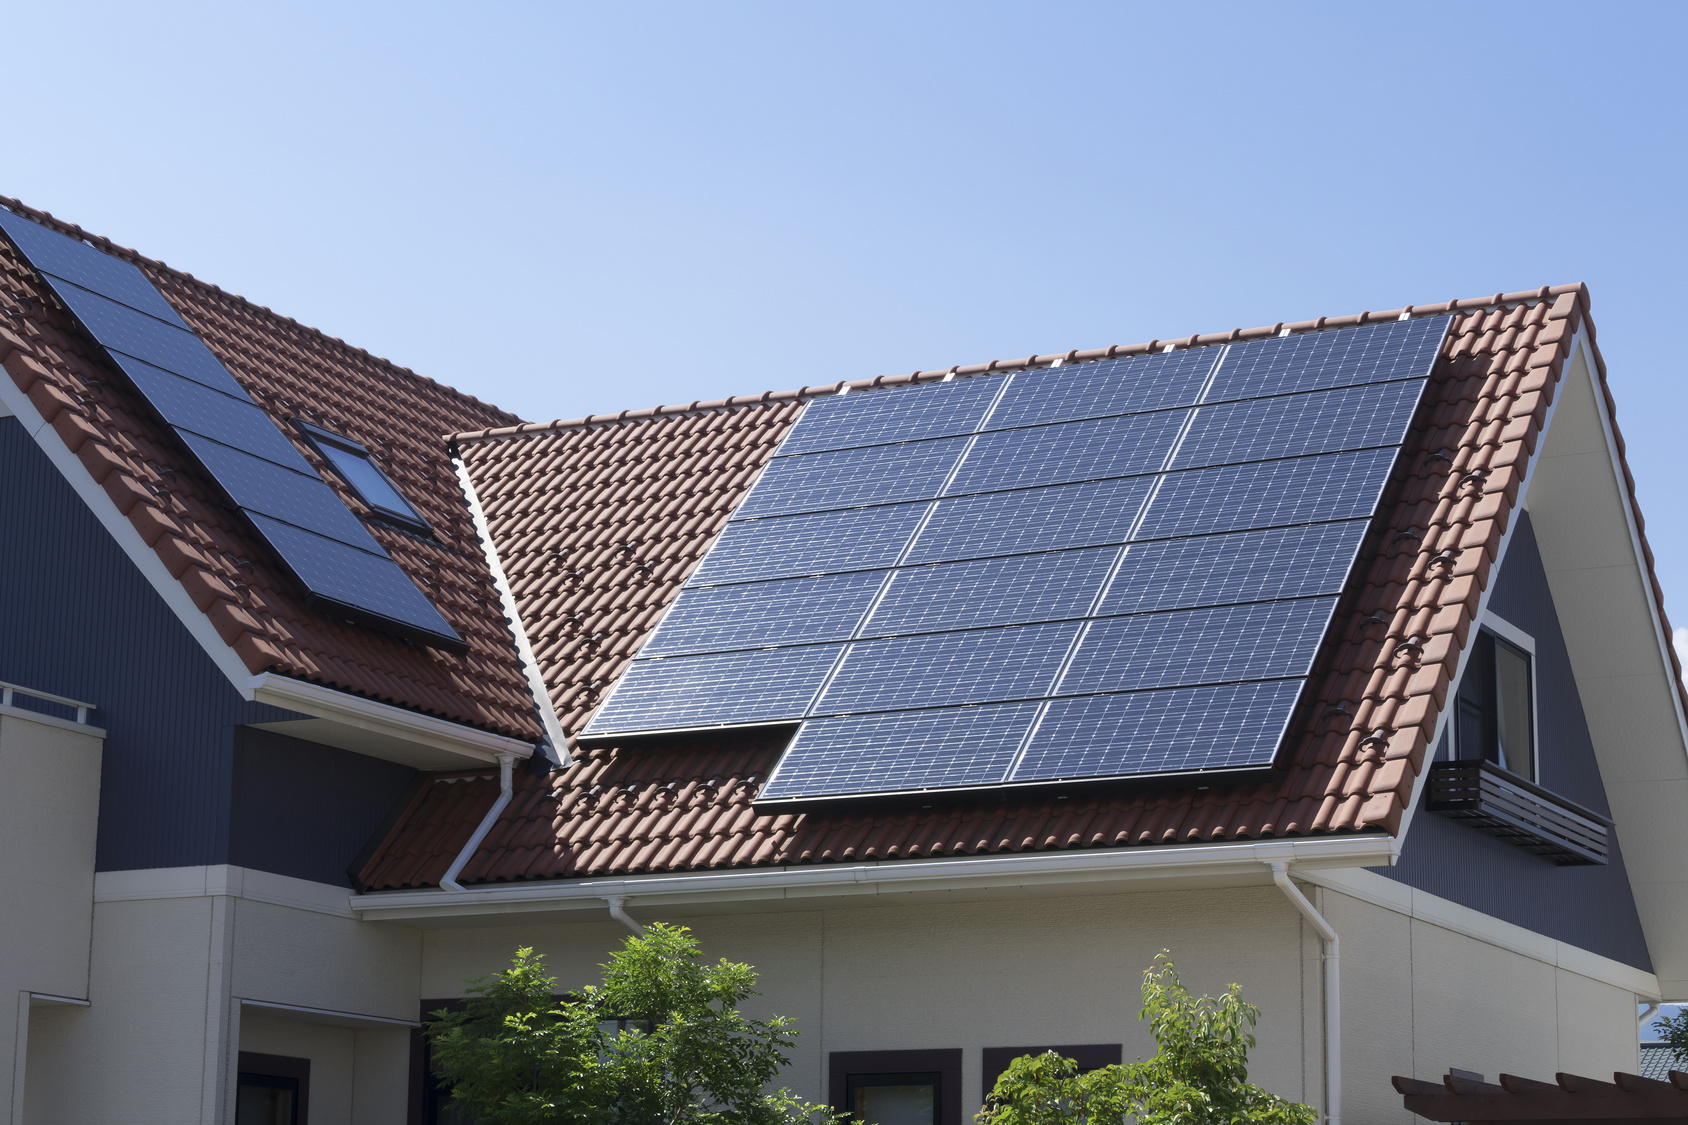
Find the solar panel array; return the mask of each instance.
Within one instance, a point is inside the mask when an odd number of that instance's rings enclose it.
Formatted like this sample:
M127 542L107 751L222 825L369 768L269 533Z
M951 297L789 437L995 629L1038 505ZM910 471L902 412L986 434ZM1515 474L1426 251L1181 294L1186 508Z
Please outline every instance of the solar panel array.
M590 739L768 721L800 724L758 800L774 802L1269 766L1275 756L1447 329L1445 318L1428 318L813 400L582 737Z
M124 373L136 391L222 489L313 602L392 633L453 650L466 648L461 637L156 289L138 267L0 208L0 230L45 280L55 294Z

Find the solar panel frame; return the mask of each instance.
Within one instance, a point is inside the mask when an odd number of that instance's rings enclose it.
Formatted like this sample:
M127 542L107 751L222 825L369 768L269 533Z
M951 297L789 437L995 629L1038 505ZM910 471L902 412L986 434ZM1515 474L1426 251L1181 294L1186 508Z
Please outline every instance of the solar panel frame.
M810 576L682 590L637 656L643 658L702 652L795 645L849 639L890 576L890 571L854 571L833 575Z
M1009 490L1152 473L1162 467L1184 424L1188 411L1178 410L1083 420L1035 427L994 431L980 436L958 468L943 494L950 496L981 492Z
M835 450L772 460L730 518L735 521L931 498L937 496L970 442L969 437L953 437L914 442Z
M884 593L858 635L865 637L1028 623L1082 617L1101 590L1119 555L1118 547L1100 547L898 568L893 572ZM944 598L948 591L962 591L959 597Z
M229 374L223 365L196 334L93 292L67 283L53 285L54 291L97 342L109 350L139 359L228 394L246 395L245 391Z
M1223 351L1223 347L1180 350L1019 372L982 428L987 431L1194 406Z
M1126 549L1118 570L1095 614L1107 616L1341 593L1370 521L1361 518L1338 522L1262 529L1132 543Z
M1422 397L1426 379L1418 378L1202 406L1197 409L1189 431L1168 467L1174 470L1400 445Z
M124 369L134 387L165 423L244 451L294 471L315 476L315 471L269 415L247 398L227 395L139 360L129 359Z
M1080 623L1069 621L866 640L851 644L838 668L807 713L811 716L916 709L1048 696L1080 631Z
M1431 317L1276 337L1231 345L1204 400L1209 403L1427 376L1447 331L1448 317Z
M633 661L581 733L584 739L607 733L623 734L800 720L844 649L840 643L699 654ZM633 712L641 718L622 722L621 712Z
M1153 477L1140 476L942 499L912 544L904 563L908 565L1106 545L1125 541L1137 521L1143 502L1150 496Z
M313 473L308 475L281 467L269 461L178 429L177 434L238 507L299 527L369 553L385 556L386 552L326 483Z
M189 328L175 309L137 266L99 250L81 241L41 225L0 207L0 229L35 270L61 281L81 287L184 329Z
M1164 483L1149 506L1135 538L1149 539L1253 529L1371 516L1399 451L1393 447L1178 471L1165 474ZM1300 475L1315 483L1317 489L1296 494L1285 490Z
M749 521L729 522L716 537L685 586L695 587L883 567L894 564L926 517L928 501L851 510L796 514Z
M774 454L776 458L802 454L970 434L984 418L1009 376L979 377L873 391L861 391L810 400Z

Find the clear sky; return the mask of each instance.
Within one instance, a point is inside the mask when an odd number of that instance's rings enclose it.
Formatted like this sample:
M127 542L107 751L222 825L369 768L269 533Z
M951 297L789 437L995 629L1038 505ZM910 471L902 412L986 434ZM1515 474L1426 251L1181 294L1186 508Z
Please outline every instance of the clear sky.
M1644 508L1674 616L1688 626L1688 505L1679 488L1684 459L1683 299L1673 288L1685 253L1684 134L1688 5L879 3L841 4L43 4L7 11L7 99L0 190L534 420L1383 308L1586 280Z

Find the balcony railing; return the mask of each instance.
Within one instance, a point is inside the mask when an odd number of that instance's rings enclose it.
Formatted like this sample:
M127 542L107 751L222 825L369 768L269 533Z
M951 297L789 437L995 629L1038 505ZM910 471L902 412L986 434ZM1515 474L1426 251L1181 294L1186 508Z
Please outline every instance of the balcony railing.
M13 707L84 725L89 724L91 716L96 709L95 705L0 681L0 706Z
M1609 830L1614 821L1556 795L1487 761L1457 761L1433 763L1428 783L1427 808L1558 865L1607 864Z

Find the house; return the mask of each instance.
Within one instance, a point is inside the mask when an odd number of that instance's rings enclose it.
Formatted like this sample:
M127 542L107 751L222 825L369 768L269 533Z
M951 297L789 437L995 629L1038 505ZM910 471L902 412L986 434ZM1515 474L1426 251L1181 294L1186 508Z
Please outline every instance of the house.
M0 467L7 533L0 537L0 758L7 763L1 972L17 1004L1 1080L12 1122L169 1121L427 1122L442 1119L417 1025L531 944L565 983L584 982L627 933L655 920L691 925L709 952L757 966L764 1010L796 1017L802 1037L785 1079L796 1092L896 1124L960 1125L1006 1057L1052 1044L1099 1062L1154 1050L1136 1015L1139 974L1164 947L1198 991L1237 981L1264 1011L1252 1079L1349 1121L1408 1120L1390 1076L1438 1080L1449 1065L1528 1075L1637 1070L1636 1004L1688 997L1688 892L1676 873L1688 826L1688 749L1681 682L1583 286L1567 286L533 425L9 199L0 199Z

